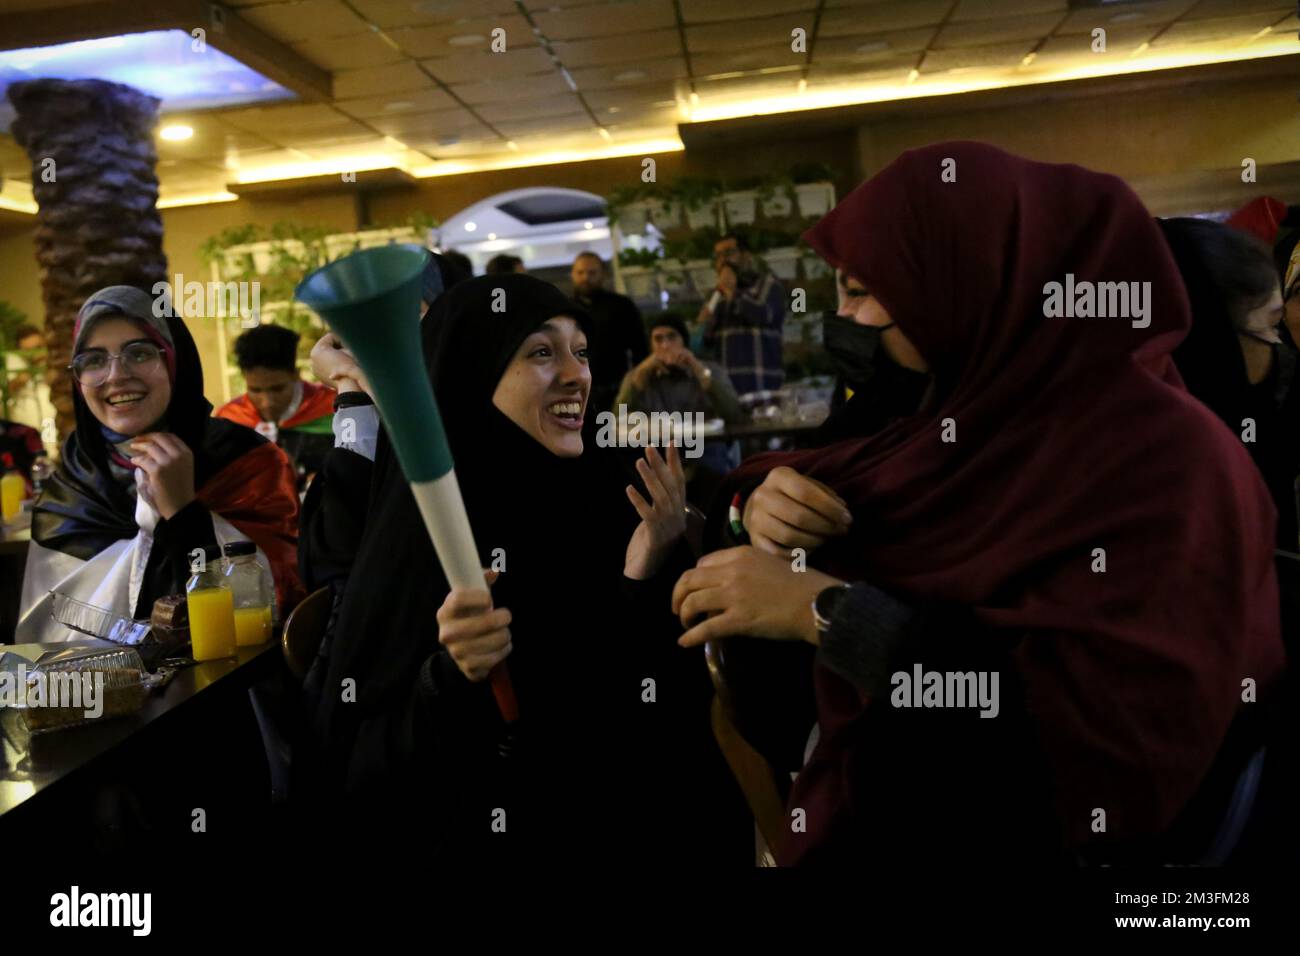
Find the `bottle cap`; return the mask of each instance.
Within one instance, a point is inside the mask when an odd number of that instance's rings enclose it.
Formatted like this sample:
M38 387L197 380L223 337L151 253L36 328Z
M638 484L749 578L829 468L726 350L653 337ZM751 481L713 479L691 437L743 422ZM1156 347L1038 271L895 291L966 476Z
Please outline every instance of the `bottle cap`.
M225 544L223 550L226 557L231 558L252 555L256 553L257 547L255 543L251 541L239 541Z

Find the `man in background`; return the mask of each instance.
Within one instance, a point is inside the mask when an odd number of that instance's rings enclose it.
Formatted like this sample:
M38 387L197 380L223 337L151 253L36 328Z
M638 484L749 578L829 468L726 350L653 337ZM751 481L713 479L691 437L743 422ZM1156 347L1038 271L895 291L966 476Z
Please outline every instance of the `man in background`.
M296 366L298 334L282 326L263 324L242 334L234 343L236 360L247 385L247 392L218 409L215 414L255 430L280 446L290 458L298 477L300 490L305 486L307 479L317 471L334 443L332 426L335 392L329 387L302 381Z
M645 330L639 310L630 298L603 288L604 268L602 260L595 252L585 251L578 254L570 268L574 301L591 315L593 330L589 343L592 384L589 406L597 411L610 410L625 374L648 357L649 351Z
M485 264L485 274L490 275L498 274L525 273L526 269L523 260L519 257L503 253L495 256Z
M747 417L724 370L716 364L699 360L690 350L685 322L681 316L672 312L664 312L647 319L646 326L650 331L651 353L624 376L614 403L614 409L626 404L628 412L702 414L706 420L721 419L728 424L741 424ZM687 460L688 496L692 500L707 506L720 478L739 464L739 447L712 438L704 444L702 457L696 462Z
M718 277L718 287L700 312L699 321L703 324L705 345L715 349L735 388L740 393L779 389L783 383L782 341L786 304L785 292L781 284L771 273L758 271L744 238L730 233L715 243L714 262Z

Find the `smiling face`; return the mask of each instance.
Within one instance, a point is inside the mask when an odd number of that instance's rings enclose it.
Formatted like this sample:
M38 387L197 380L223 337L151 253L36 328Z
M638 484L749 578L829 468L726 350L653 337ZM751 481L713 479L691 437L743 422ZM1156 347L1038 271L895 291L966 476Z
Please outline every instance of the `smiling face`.
M864 285L852 276L840 275L840 306L836 314L862 325L879 327L885 330L880 334L880 342L886 353L902 367L916 371L925 372L929 370L928 364L910 340L905 336L876 296L870 294Z
M92 414L104 425L116 432L133 437L146 431L162 418L169 404L172 390L168 377L165 360L161 358L143 367L122 359L110 362L107 379L100 385L81 385L82 393ZM132 343L154 343L135 322L124 318L106 318L94 323L79 353L97 351L115 355Z
M492 403L514 423L554 454L563 457L576 457L584 451L581 432L591 381L588 364L586 335L573 318L559 316L546 321L524 340L496 387Z

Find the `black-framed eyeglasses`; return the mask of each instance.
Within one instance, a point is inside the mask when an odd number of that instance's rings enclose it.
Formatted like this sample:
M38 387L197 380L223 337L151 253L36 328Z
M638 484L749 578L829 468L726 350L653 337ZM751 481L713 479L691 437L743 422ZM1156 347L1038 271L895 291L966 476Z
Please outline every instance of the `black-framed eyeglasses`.
M121 353L115 354L97 350L80 353L73 358L68 368L81 385L91 387L102 385L110 377L112 361L120 360L123 371L129 374L140 374L149 372L156 366L161 357L161 350L155 345L145 342L134 342L124 347Z

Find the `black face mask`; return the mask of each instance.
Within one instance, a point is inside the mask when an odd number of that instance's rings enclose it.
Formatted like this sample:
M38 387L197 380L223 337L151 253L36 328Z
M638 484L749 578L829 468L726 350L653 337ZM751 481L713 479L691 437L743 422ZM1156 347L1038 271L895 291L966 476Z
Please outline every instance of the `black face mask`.
M832 312L826 312L823 317L823 332L824 346L839 377L844 384L855 391L861 390L876 376L880 366L885 364L898 367L881 346L881 335L884 330L893 326L867 326L839 316Z

